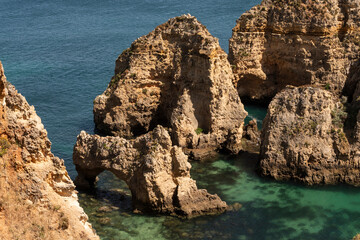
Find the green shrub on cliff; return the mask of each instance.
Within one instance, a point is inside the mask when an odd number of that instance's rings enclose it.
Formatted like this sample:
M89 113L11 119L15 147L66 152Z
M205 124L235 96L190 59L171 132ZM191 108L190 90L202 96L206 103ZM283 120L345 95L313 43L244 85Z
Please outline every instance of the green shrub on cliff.
M203 129L201 128L197 128L195 131L197 135L201 134L203 131Z
M0 157L1 157L5 154L6 154L7 151L10 146L10 144L7 139L3 138L1 138L0 141Z

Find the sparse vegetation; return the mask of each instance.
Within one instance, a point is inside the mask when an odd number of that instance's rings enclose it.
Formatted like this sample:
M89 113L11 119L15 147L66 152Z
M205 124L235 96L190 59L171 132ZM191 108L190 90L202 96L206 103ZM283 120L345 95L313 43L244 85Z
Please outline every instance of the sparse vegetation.
M8 149L10 146L10 144L8 140L4 138L0 138L0 157L1 157L5 154L6 154Z
M342 107L335 109L331 112L332 119L332 123L335 127L339 128L343 128L344 124L345 121L348 115L345 110L343 106Z
M238 54L243 57L249 56L249 54L245 49L241 48L240 47L239 52Z
M108 144L104 143L103 144L103 148L107 150L110 150L110 147L106 145Z
M201 128L197 128L195 131L197 135L201 134L203 131L203 129Z
M62 205L55 205L54 207L53 205L53 210L56 211L60 210L61 206Z
M120 74L118 74L112 78L109 84L109 87L112 88L116 87L117 84L120 80Z

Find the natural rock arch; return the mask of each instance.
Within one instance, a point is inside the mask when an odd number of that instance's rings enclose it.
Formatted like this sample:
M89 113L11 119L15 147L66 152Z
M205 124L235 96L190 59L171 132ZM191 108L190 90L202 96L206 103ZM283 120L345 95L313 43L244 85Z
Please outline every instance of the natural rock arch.
M220 213L226 210L227 205L216 195L211 195L205 190L201 189L197 189L196 182L190 178L190 170L191 166L186 156L179 147L173 146L168 132L162 127L158 126L152 131L135 139L129 140L119 137L101 137L97 135L90 135L82 131L78 137L74 150L73 158L78 174L75 182L78 187L89 187L94 184L97 175L106 170L110 171L116 176L127 183L132 194L133 204L134 208L143 211L149 211L163 213L173 213L189 217L206 214Z

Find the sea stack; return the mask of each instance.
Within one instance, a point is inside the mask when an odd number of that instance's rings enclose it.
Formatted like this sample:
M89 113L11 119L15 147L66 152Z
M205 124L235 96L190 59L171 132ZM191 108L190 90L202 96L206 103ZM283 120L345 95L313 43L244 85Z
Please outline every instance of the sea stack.
M97 97L94 102L94 118L97 129L111 135L126 137L138 136L154 129L158 124L168 128L170 133L173 144L190 149L222 149L237 154L241 149L241 141L244 119L247 114L233 85L234 77L226 54L219 45L218 40L209 33L207 29L192 16L188 15L172 18L147 35L139 38L116 59L115 74L104 93Z
M75 187L65 168L63 160L56 157L51 153L51 144L40 118L36 113L33 106L29 106L26 100L6 79L2 66L0 61L0 189L0 239L99 239L87 221L87 216L79 205Z
M232 65L235 77L234 83L240 96L245 99L256 100L260 102L267 102L287 85L300 86L309 84L323 87L337 94L341 93L352 65L359 58L360 34L360 12L359 1L327 0L300 1L286 0L264 0L261 4L254 7L238 19L229 43L229 60Z
M293 180L309 184L332 184L345 183L360 187L360 144L359 131L360 121L359 108L350 110L350 106L346 102L346 98L339 99L336 95L326 90L313 87L291 87L279 92L269 105L268 112L263 125L261 149L261 157L259 168L261 175L273 177L278 180ZM354 115L352 121L349 114Z

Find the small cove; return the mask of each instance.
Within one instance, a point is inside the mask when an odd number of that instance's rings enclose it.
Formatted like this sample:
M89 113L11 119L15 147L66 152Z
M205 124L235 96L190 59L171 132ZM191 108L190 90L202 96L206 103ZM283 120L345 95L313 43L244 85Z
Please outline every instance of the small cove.
M283 183L261 178L254 172L257 157L244 153L237 156L224 156L204 163L192 162L192 177L197 180L198 186L218 195L230 204L241 203L242 207L239 211L230 212L217 216L206 216L188 220L184 220L169 216L156 216L133 214L131 210L131 194L127 189L126 185L108 173L102 174L96 191L91 194L80 193L81 204L89 215L91 221L103 239L349 239L356 233L360 226L356 219L360 218L360 209L358 202L360 195L360 190L354 187L342 186L322 186L310 187L289 183ZM110 212L102 212L100 206L115 206L114 210Z

